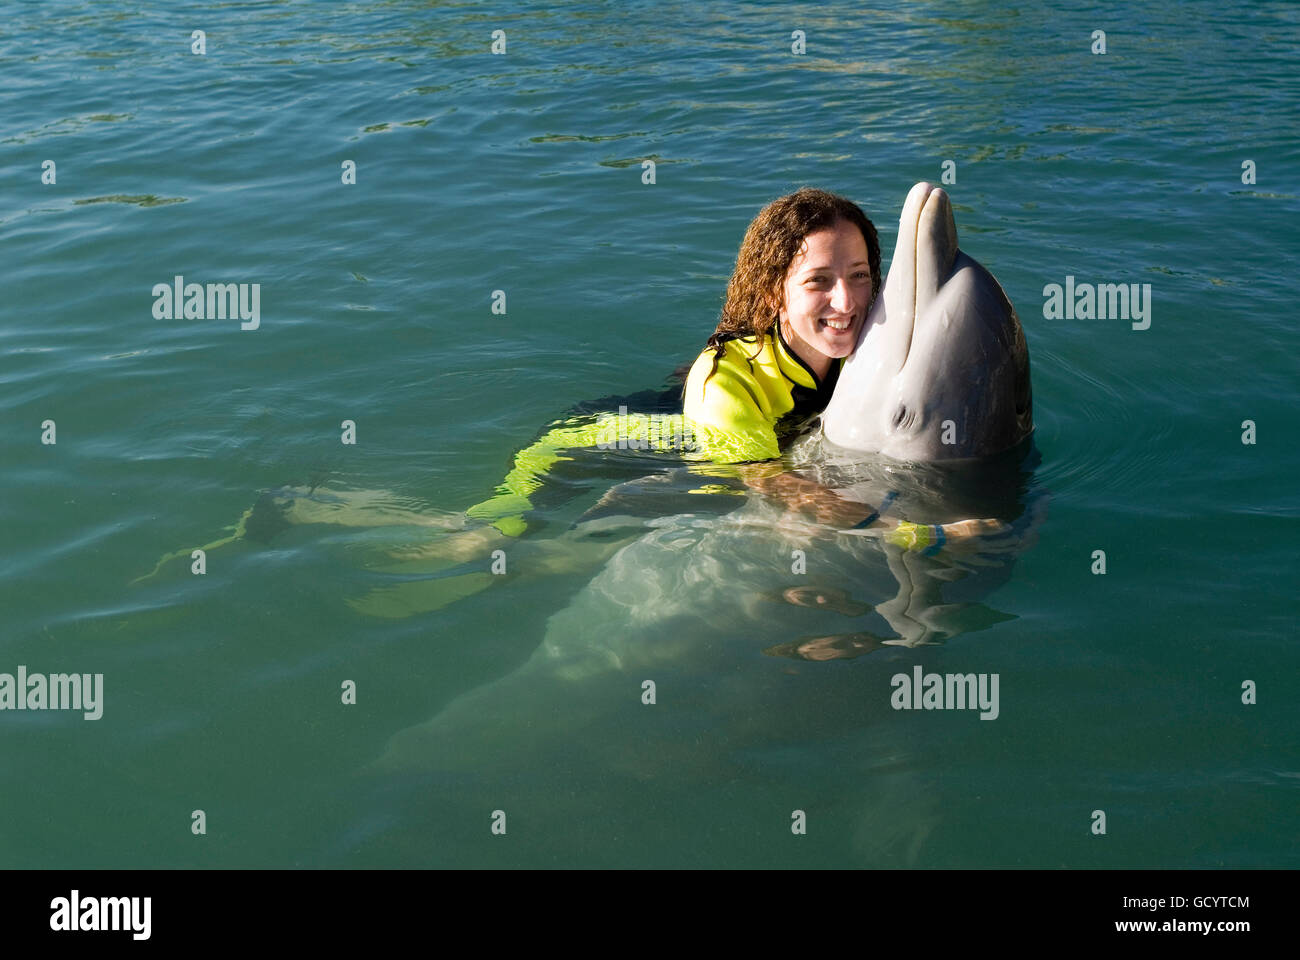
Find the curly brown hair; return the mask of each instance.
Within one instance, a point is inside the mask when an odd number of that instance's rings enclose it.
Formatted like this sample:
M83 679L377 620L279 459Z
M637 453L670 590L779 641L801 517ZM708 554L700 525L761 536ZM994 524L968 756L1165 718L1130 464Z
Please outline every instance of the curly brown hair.
M871 276L873 304L881 284L879 243L875 227L861 209L848 198L806 186L793 193L774 200L762 209L747 229L737 257L735 269L729 282L720 321L706 344L715 351L714 368L725 351L725 341L738 337L756 335L760 341L777 321L781 299L781 290L790 266L808 234L832 226L842 220L858 226L866 243Z

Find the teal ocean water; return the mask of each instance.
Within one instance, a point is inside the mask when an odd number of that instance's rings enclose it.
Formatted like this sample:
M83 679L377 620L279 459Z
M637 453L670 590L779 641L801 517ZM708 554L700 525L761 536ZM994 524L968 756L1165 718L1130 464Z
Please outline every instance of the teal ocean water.
M103 674L101 713L0 710L0 863L13 867L528 866L1300 867L1300 734L1295 567L1300 384L1293 292L1300 227L1300 11L1290 3L1033 4L517 3L498 8L411 2L148 4L49 1L0 7L0 251L5 277L0 343L0 672ZM559 465L499 577L485 551L439 566L436 550L467 507L490 496L520 449L575 406L661 388L712 332L744 228L765 203L806 183L850 196L876 221L887 266L907 188L948 172L962 248L993 271L1016 306L1030 343L1039 459L1027 491L1043 508L1035 540L1009 564L953 582L944 641L817 663L770 652L804 636L896 633L877 611L896 590L868 541L808 537L809 581L832 567L852 613L784 604L791 540L756 496L728 513L662 455L590 450ZM923 671L998 674L1000 713L892 710L891 676ZM257 330L233 318L158 317L153 288L185 282L260 284ZM1149 328L1115 317L1045 316L1045 286L1070 283L1149 284ZM256 531L208 551L204 576L162 556L219 541L260 500ZM613 526L571 525L614 485L630 481ZM434 544L428 562L382 563L386 550Z

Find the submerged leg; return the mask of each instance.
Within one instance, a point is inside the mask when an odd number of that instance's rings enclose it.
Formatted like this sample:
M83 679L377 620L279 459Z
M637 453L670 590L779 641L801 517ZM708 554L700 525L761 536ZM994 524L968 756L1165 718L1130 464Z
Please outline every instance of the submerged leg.
M266 544L293 526L308 524L327 524L356 528L397 526L421 528L458 529L464 525L464 515L431 512L414 501L383 490L335 491L314 487L283 487L264 492L233 526L231 534L200 547L183 549L164 555L150 572L130 582L134 585L154 579L168 563L182 557L189 558L197 548L207 553L229 544L242 540Z

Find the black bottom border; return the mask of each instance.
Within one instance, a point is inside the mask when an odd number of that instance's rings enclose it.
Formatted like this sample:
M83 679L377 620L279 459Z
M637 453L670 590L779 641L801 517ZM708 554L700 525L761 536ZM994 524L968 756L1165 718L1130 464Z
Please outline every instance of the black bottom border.
M471 927L495 941L514 933L532 942L610 932L681 944L705 934L733 945L750 931L765 946L784 935L800 939L828 923L854 937L902 937L919 949L949 942L962 945L1035 944L1057 940L1229 945L1261 934L1286 935L1282 911L1292 899L1295 871L1258 870L1000 871L390 871L358 870L88 871L7 871L0 915L6 943L76 941L80 944L245 944L281 935L298 946L374 945L376 936L422 936ZM115 913L125 930L51 929L113 921ZM148 939L139 936L147 898L149 923Z

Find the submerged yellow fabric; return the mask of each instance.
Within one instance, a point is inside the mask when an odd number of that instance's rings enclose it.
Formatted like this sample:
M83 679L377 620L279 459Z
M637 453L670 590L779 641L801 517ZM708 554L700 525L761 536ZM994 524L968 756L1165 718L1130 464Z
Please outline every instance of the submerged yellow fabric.
M623 411L559 421L542 437L515 455L513 466L492 498L468 508L467 517L486 520L507 535L518 536L527 529L523 514L534 508L530 498L557 461L570 459L563 451L584 448L647 450L678 455L701 474L725 478L739 475L726 465L775 459L781 455L776 424L796 408L795 388L814 393L825 390L774 330L761 338L751 336L727 341L714 373L714 351L706 348L693 364L685 384L683 414L648 414Z
M583 448L652 450L656 452L686 454L694 444L682 414L647 414L621 412L598 415L595 419L579 418L556 422L544 436L515 455L513 467L497 488L497 496L468 508L466 513L469 518L488 520L502 532L514 537L522 534L527 527L522 514L532 509L530 495L542 486L546 475L557 461L573 459L563 455L563 451Z

